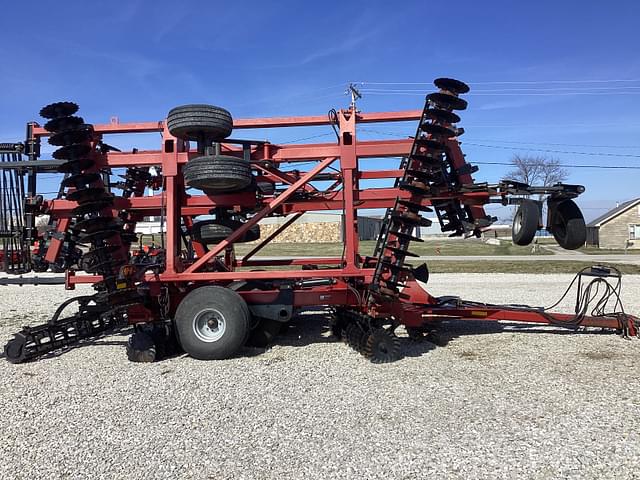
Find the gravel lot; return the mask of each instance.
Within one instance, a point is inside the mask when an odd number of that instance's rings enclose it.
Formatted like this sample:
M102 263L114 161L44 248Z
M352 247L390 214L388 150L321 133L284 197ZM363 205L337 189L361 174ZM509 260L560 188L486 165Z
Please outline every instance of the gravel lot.
M640 478L640 425L639 340L628 341L600 333L561 334L553 328L450 324L451 341L447 347L405 343L406 358L391 365L374 365L328 336L326 314L306 311L269 351L245 350L242 357L218 362L202 362L183 356L154 364L131 364L124 355L125 335L114 335L58 356L19 366L0 360L0 430L0 478L195 478L199 479L402 478L574 478L613 479ZM570 281L571 275L432 275L431 291L438 295L459 295L471 300L551 305ZM72 293L57 287L0 287L0 339L4 343L20 325L44 322L62 299ZM628 312L640 314L640 276L624 278L624 298ZM570 301L562 309L570 311Z

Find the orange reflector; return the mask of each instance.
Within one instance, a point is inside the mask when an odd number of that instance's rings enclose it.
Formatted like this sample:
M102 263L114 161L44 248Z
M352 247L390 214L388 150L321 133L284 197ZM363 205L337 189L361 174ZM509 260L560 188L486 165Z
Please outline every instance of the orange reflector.
M472 311L470 312L472 316L483 317L487 317L488 315L489 314L485 311Z

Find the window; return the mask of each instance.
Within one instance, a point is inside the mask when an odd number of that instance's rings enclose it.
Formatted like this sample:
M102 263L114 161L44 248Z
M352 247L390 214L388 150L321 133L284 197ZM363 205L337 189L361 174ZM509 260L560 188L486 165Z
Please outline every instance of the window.
M640 240L640 224L629 224L629 240Z

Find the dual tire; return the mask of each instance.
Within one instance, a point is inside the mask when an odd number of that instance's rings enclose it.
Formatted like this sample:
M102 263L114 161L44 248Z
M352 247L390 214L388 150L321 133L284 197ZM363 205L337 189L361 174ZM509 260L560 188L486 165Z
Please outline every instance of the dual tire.
M213 142L218 142L223 140L231 134L233 126L233 120L231 114L226 109L212 105L200 104L190 104L176 107L169 111L167 118L167 127L172 136L188 141L193 140L197 141L201 140Z
M568 250L574 250L583 246L586 241L586 224L582 213L576 203L571 200L565 200L558 202L549 202L549 216L548 227L559 245Z
M559 245L564 249L573 250L582 247L586 241L586 226L583 215L576 203L570 199L558 201L550 201L548 205L549 211L547 227ZM520 205L514 217L512 228L512 240L515 245L529 245L533 240L540 225L540 209L537 203L531 200L524 200Z
M189 160L183 168L183 174L186 184L190 187L202 190L208 194L215 194L236 192L244 189L252 183L252 176L250 163L244 159L232 156L220 155L205 155ZM172 135L186 141L199 141L199 151L203 152L206 146L210 146L212 142L221 142L231 134L233 127L233 120L231 115L226 109L212 105L200 104L190 104L173 108L167 115L167 128Z
M522 202L517 210L513 220L512 229L512 240L514 244L524 246L530 244L533 240L539 227L541 212L537 203L527 199Z
M241 227L244 223L234 220L207 220L194 223L191 230L191 235L194 240L205 245L213 245L218 243L225 239L234 231ZM260 239L260 232L259 225L255 225L246 232L246 234L235 242L250 242Z
M243 159L237 157L222 155L216 155L212 156L202 156L191 159L183 166L183 174L185 182L189 187L195 188L203 191L208 194L232 193L245 189L252 183L252 175L250 163Z

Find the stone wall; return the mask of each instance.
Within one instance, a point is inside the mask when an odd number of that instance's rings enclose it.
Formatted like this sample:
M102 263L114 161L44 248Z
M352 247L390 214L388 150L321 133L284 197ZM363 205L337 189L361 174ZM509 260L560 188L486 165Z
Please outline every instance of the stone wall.
M341 241L341 237L340 233L341 223L337 222L325 222L320 223L308 223L292 224L273 240L273 243L337 243ZM277 229L281 225L275 224L260 224L261 238L264 239Z
M621 249L626 247L629 239L629 224L640 224L639 206L637 204L608 222L602 225L599 230L599 247L609 249ZM628 248L640 248L640 239L629 242Z

